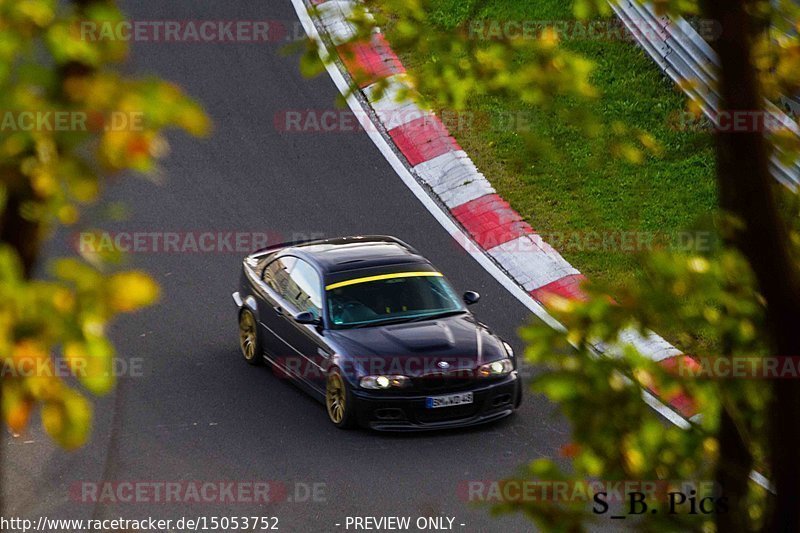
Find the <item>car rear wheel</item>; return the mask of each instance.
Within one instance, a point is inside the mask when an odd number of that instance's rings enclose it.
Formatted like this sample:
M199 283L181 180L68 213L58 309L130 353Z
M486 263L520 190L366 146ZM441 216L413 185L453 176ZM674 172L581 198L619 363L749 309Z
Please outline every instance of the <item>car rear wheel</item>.
M329 418L333 424L340 428L345 429L355 427L355 417L354 400L346 381L338 369L334 368L328 375L326 382L326 389L325 402Z
M263 361L261 348L257 330L256 320L252 312L247 309L240 311L239 320L239 341L241 350L244 357L247 362L252 365L261 365Z

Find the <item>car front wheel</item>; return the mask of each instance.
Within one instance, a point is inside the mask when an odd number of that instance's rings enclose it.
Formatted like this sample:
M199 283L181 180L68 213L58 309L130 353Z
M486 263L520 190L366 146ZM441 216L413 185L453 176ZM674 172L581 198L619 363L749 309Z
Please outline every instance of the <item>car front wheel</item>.
M245 359L250 365L258 365L262 364L263 360L258 334L256 320L252 312L247 309L240 311L239 320L239 338L240 348Z
M327 376L326 385L326 393L325 395L327 412L330 420L333 424L342 429L351 428L355 426L355 408L353 396L345 379L337 368L333 368Z

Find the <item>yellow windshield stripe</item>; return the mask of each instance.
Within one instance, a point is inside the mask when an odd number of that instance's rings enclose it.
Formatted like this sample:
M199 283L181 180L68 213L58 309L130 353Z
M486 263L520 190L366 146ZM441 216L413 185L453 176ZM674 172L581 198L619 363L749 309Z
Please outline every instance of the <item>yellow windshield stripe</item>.
M332 284L325 287L326 290L330 290L346 286L368 282L389 279L411 277L443 277L443 274L438 272L424 271L419 272L402 272L389 274L385 274L352 279Z

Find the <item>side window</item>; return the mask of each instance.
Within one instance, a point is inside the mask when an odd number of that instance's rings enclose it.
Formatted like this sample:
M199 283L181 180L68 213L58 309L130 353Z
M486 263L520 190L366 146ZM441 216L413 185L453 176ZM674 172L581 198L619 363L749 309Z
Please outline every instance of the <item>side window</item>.
M291 283L290 272L298 260L293 257L284 257L271 262L265 269L263 275L263 281L273 290L282 296L289 292L288 287Z
M310 311L317 317L321 316L322 297L321 290L321 280L319 276L312 266L303 260L298 260L290 272L291 281L288 287L290 292L283 297L294 305L298 311Z

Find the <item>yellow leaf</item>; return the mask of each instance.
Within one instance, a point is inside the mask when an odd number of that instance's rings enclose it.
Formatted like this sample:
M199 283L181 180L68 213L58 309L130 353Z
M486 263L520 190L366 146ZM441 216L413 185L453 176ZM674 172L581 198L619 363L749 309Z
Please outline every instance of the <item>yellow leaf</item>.
M84 397L72 390L65 389L62 397L57 400L45 402L41 410L42 424L45 430L58 444L67 449L74 449L83 445L88 439L91 428L91 405Z
M552 48L558 45L559 41L559 37L558 33L555 29L551 27L546 27L541 33L540 42L547 48Z
M31 399L26 396L18 382L6 380L2 397L2 410L4 419L9 428L16 433L21 433L27 425L28 421L33 405Z
M79 213L76 207L72 205L65 205L58 209L58 217L60 221L63 225L73 225L78 222L79 217Z
M146 273L138 271L131 271L112 275L108 283L108 289L109 301L113 309L119 312L131 312L153 304L158 299L160 291L155 281Z
M64 358L71 371L86 388L95 395L105 394L111 390L115 382L114 370L114 347L105 339L96 339L86 343L70 342L64 347Z
M75 297L71 290L64 288L58 288L53 292L52 299L54 307L60 312L65 313L72 311L75 305Z

